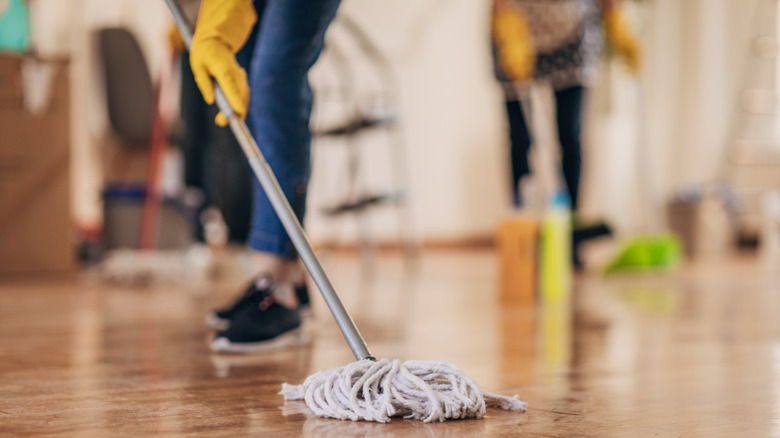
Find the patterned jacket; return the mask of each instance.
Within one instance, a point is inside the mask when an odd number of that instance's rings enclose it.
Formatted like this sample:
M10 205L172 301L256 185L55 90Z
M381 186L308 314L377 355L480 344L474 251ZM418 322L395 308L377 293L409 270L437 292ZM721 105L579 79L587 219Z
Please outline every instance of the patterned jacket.
M603 48L603 33L601 25L601 10L598 0L509 0L523 12L527 20L537 54L533 80L550 83L554 89L558 90L578 85L588 85L593 82L597 73ZM514 93L516 88L502 71L496 59L494 63L497 77L504 84L509 98Z

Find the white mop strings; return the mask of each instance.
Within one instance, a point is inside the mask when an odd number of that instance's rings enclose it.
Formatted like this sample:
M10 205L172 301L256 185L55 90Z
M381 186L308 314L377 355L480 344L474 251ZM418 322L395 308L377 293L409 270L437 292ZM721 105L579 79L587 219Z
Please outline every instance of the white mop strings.
M482 392L474 381L463 373L455 364L442 361L406 361L382 359L377 361L362 360L340 367L318 372L308 377L302 385L283 384L280 394L287 400L304 400L308 407L318 416L355 421L361 420L387 423L394 415L431 422L452 419L483 418L487 406L516 411L526 411L527 404L519 400L518 396L509 397Z

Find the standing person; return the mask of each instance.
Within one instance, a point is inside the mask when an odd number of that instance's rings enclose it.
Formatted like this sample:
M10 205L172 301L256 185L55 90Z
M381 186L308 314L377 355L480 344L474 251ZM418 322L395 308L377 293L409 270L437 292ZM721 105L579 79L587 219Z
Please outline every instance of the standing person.
M234 112L246 119L248 127L276 176L299 220L303 222L310 169L310 135L309 124L312 105L312 94L308 80L308 72L322 51L325 31L334 17L340 0L202 0L190 52L190 63L195 81L207 103L213 104L215 96L212 80L217 80ZM304 272L292 243L259 183L255 180L248 242L258 274L245 291L231 306L211 313L209 321L218 331L211 345L212 351L249 352L298 343L300 339L301 306L308 303ZM219 112L214 121L221 126L227 126L227 118Z
M218 112L216 105L210 105L205 102L194 79L190 65L189 53L185 50L184 43L174 24L172 22L168 32L169 43L174 53L180 56L181 83L180 92L180 115L183 127L180 142L184 158L184 183L190 189L195 189L202 195L201 210L195 236L198 241L205 241L204 228L210 220L223 220L229 233L226 237L230 242L245 243L249 232L252 203L252 174L238 143L229 128L218 126L211 122L216 116ZM196 23L201 0L178 0L189 22ZM240 51L236 56L240 58L248 56Z
M582 161L581 154L581 130L582 110L586 87L592 83L597 74L603 47L603 34L612 52L621 57L632 72L638 69L640 46L622 14L618 0L493 0L493 43L496 76L504 88L506 109L509 125L511 151L513 204L518 208L523 205L520 181L530 173L528 158L531 138L517 89L534 81L549 83L554 91L557 127L560 146L562 171L573 211L577 212ZM575 247L573 254L575 265L580 264Z

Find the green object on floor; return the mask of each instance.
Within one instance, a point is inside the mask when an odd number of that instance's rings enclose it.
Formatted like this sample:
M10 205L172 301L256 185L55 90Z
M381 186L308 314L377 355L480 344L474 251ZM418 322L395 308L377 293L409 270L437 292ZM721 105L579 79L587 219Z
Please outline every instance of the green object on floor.
M620 272L628 272L661 270L676 266L682 258L683 254L682 244L675 234L666 233L657 235L646 236L633 239L624 245L617 255L606 267L605 274L610 274Z

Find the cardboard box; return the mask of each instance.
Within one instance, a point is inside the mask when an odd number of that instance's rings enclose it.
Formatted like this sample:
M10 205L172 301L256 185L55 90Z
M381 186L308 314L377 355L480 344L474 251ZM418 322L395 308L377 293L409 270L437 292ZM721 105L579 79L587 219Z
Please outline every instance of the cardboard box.
M502 304L531 306L536 302L539 232L539 223L534 217L519 215L504 219L496 229L496 240L499 258L499 299Z
M70 271L74 268L75 256L70 212L69 94L69 77L67 60L43 60L30 56L0 54L0 273L53 273Z

